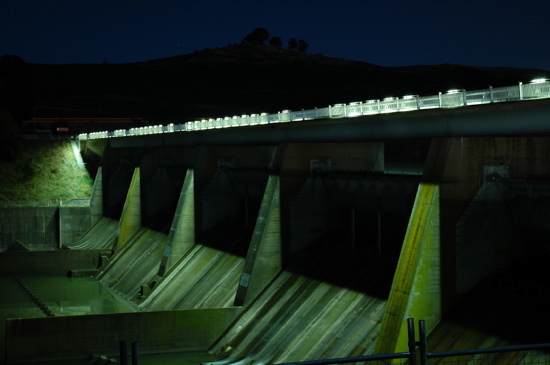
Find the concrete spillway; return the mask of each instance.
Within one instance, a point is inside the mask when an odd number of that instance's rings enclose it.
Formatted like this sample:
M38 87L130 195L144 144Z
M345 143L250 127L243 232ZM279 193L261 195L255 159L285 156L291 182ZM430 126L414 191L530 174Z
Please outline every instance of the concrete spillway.
M74 250L106 249L110 249L113 244L113 240L116 234L118 225L118 221L107 217L102 217L99 222L92 227L80 240L66 245L67 248Z
M143 309L149 310L184 309L215 308L222 308L232 306L234 301L236 290L244 262L244 258L197 244L186 256L158 285L148 298L139 306Z
M245 359L251 363L272 363L310 359L332 358L372 353L386 301L386 296L389 285L376 270L375 265L367 265L363 263L352 264L348 261L335 261L335 255L314 258L315 257L303 255L285 270L281 272L256 301L252 304L217 343L210 349L214 353L219 353L229 348L234 349L222 363L231 363Z
M545 342L548 338L547 330L550 320L546 315L538 315L547 311L548 292L533 291L529 296L527 285L512 281L505 282L501 280L483 283L463 298L441 321L429 335L427 340L430 351L437 352L466 349L511 346ZM539 364L548 363L548 353L533 350L511 353L478 355L476 363L491 364ZM458 356L453 358L430 359L430 364L441 364L448 363L452 360L463 363L473 363L473 357Z
M110 288L122 296L127 299L135 299L140 293L141 286L148 285L154 280L159 268L167 238L166 234L145 228L140 228L137 232L133 234L125 246L119 251L115 255L107 266L102 269L98 276L101 283Z
M140 303L140 307L145 310L197 309L205 308L223 308L232 307L235 300L236 290L243 270L245 259L244 254L249 241L248 235L243 232L231 230L232 227L221 227L204 238L198 243L193 245L165 276L155 285L150 295Z

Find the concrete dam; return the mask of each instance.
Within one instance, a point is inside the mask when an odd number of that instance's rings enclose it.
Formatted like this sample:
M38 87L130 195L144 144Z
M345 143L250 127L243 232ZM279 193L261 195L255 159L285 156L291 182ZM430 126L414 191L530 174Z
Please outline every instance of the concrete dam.
M317 140L294 141L291 125L281 141L248 142L233 132L215 131L214 141L208 140L209 131L190 132L188 137L180 135L159 135L79 141L81 154L95 180L85 232L55 252L68 257L65 269L89 269L102 285L135 306L135 312L108 315L39 318L7 322L6 361L28 361L38 358L77 357L96 352L116 354L119 338L139 342L143 352L208 351L214 356L208 363L269 364L406 351L406 318L425 319L435 351L509 344L547 342L548 320L542 311L548 285L545 269L549 260L550 219L550 140L545 134L519 131L466 133L444 136L350 137L332 142L325 136L304 138ZM492 111L481 108L471 112L438 112L443 121ZM266 135L272 126L249 127L245 134ZM390 126L397 117L380 116L376 124ZM525 106L525 113L516 111L518 124L529 115ZM362 121L354 120L339 127L344 129ZM522 329L527 322L535 324L528 332ZM56 340L46 338L54 327ZM549 113L535 115L547 121ZM506 104L496 115L512 107Z

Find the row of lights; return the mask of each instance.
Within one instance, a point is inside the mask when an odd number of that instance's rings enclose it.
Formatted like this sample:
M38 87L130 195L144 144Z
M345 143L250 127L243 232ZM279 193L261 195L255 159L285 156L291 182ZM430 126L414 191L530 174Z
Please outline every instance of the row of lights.
M260 114L252 114L249 116L246 115L229 117L213 119L208 120L213 121L233 119L252 117L253 118L255 117L268 115L268 113L262 113ZM130 130L140 130L158 127L154 133L162 133L162 125L154 126L141 127L137 128L131 128ZM537 78L530 81L530 84L540 84L545 83L550 80L546 78ZM460 89L451 89L446 92L447 96L448 95L456 94L465 91ZM401 98L404 100L408 100L413 99L418 97L418 95L406 95ZM383 99L384 102L398 100L398 97L387 97ZM373 104L378 102L378 100L369 100L365 102L368 104ZM361 104L363 102L353 102L346 105L352 106ZM93 135L99 135L108 132L107 131L103 132L95 132L89 134ZM347 104L335 104L334 107L341 107ZM290 110L284 110L280 113L290 113ZM157 131L160 127L161 132ZM172 122L169 126L173 126ZM196 123L201 121L195 121ZM115 131L115 134L119 131Z
M530 84L540 84L545 83L549 81L549 79L545 78L538 78L530 81ZM446 94L455 94L465 91L462 89L451 89L446 92ZM412 99L418 97L418 95L406 95L401 98L403 99ZM399 99L398 97L387 97L382 100L384 101L391 101ZM375 100L370 100L366 103L374 103L377 101Z

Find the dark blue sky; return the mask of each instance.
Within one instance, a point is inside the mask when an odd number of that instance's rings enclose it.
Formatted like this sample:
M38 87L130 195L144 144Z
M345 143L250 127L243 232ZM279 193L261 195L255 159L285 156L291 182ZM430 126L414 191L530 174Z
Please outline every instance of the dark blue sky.
M390 0L381 1L353 0L137 0L0 0L0 54L15 54L32 63L118 63L143 61L191 53L196 50L219 47L239 42L256 27L266 28L272 36L281 36L285 47L291 37L307 41L309 45L308 53L368 62L384 66L451 63L478 66L507 66L550 70L550 0L420 0L416 1Z

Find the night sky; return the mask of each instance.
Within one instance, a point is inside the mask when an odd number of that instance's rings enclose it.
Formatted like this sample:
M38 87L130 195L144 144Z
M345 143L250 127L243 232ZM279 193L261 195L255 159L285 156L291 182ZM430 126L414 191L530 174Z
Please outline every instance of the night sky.
M281 36L285 49L290 38L303 39L309 44L308 53L368 62L383 66L427 65L448 63L478 66L504 66L550 70L550 0L423 0L415 1L393 0L378 1L358 0L126 0L0 0L0 54L16 54L29 63L120 63L144 61L191 53L197 50L220 47L238 43L255 28L262 27L268 30L271 36Z

